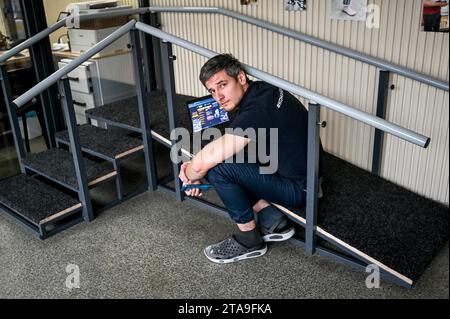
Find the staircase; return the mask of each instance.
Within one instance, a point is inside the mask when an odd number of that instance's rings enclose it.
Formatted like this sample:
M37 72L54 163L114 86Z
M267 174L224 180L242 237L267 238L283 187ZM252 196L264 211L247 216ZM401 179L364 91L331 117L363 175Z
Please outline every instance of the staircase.
M62 147L70 145L68 130L56 133L56 137L59 147L50 149L39 153L28 155L20 162L26 172L0 182L0 207L34 231L41 238L45 238L75 224L71 218L69 225L60 221L75 213L85 211L76 221L80 222L84 220L88 221L93 219L94 215L91 207L89 195L85 199L86 205L76 198L76 194L82 192L77 176L72 153ZM126 198L123 193L120 172L120 161L136 154L142 154L143 147L141 139L133 137L88 125L77 126L80 134L81 147L83 154L83 162L88 190L110 180L116 180L118 200L112 204L117 204ZM50 232L44 228L50 223L55 224L51 227L54 231Z
M0 210L4 211L29 229L40 238L44 239L83 221L90 221L95 218L91 198L90 189L99 186L103 183L114 180L117 188L117 199L106 205L103 210L134 196L143 190L124 195L120 171L120 161L143 152L144 146L141 139L129 136L126 132L111 129L107 130L90 125L76 125L70 90L67 78L60 82L60 93L68 130L55 133L56 147L34 154L25 153L20 132L17 116L18 107L13 103L7 75L4 66L0 66L2 83L4 93L21 169L21 174L0 181Z
M111 180L115 180L117 187L117 200L111 204L117 204L125 199L121 183L120 168L120 161L136 154L142 154L144 147L141 139L129 136L125 133L112 130L108 130L89 125L76 126L82 152L82 166L74 160L74 155L70 150L70 137L69 130L57 132L55 136L58 146L36 154L28 154L20 160L23 173L8 179L0 181L0 208L8 213L43 239L55 234L84 220L89 221L94 218L89 190ZM84 191L77 172L83 166L86 179L86 183Z
M60 69L28 91L17 98L13 99L5 67L0 63L0 78L13 133L21 171L20 175L1 181L0 188L0 209L5 211L30 229L41 238L45 238L82 221L91 221L99 211L105 210L149 189L154 190L157 185L152 145L154 139L161 142L166 146L170 146L168 123L167 94L161 90L147 94L145 88L143 69L143 58L140 50L133 50L133 62L137 97L96 108L86 112L88 124L77 126L69 80L67 74L77 66L125 34L131 33L131 46L140 48L139 32L134 28L135 22L131 21L115 31L113 35L95 45L89 52ZM57 82L59 89L59 94L68 130L54 133L53 147L37 154L27 154L24 149L16 112L29 100ZM132 157L144 154L147 180L145 186L125 193L122 181L121 162ZM117 196L102 207L94 212L91 196L94 188L111 181L115 183ZM192 97L174 96L175 111L184 122L179 126L188 127L188 113L186 102ZM91 119L96 119L101 127L91 126ZM150 128L155 128L159 134L154 131L150 132ZM110 198L110 190L105 187Z
M77 165L71 148L70 129L55 133L56 147L36 154L28 154L21 159L22 174L0 181L0 208L34 232L39 238L44 239L83 221L89 221L95 218L88 190L112 180L116 183L117 200L109 204L107 208L122 202L146 190L148 185L136 192L129 194L124 194L120 164L124 160L145 153L145 148L142 138L143 131L140 119L137 97L133 97L86 111L88 124L72 126L78 138L86 180L85 198L79 195L84 192L77 175ZM160 137L164 140L169 137L166 95L163 91L155 91L147 96L147 110L151 116L150 126L158 131ZM180 126L189 127L186 102L194 97L177 95L175 99L175 108L181 121ZM106 124L107 129L91 125L91 118Z

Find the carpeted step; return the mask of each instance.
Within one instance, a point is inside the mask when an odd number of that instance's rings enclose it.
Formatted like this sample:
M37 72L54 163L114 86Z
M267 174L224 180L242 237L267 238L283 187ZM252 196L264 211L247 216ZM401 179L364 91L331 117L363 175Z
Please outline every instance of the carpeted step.
M102 129L85 123L84 125L78 126L78 130L80 138L80 143L83 151L96 155L95 153L101 154L111 159L118 159L141 150L145 147L140 139L128 136L118 130L110 129ZM58 141L67 145L70 145L68 131L56 132L55 137Z
M115 102L91 109L86 110L86 115L91 118L102 121L103 120L113 124L116 123L123 125L131 129L138 129L140 124L137 97L132 97L127 99ZM162 91L153 91L148 98L148 106L151 129L168 136L169 129L166 93ZM175 99L174 111L176 118L176 126L180 127L191 128L188 114L187 103L195 97L176 94Z
M69 215L82 208L82 204L76 199L40 181L22 174L0 181L0 203L25 219L37 227L44 224L61 217Z
M117 125L135 131L139 131L139 119L137 98L134 97L119 101L92 109L86 111L87 116L95 120L105 121L111 126ZM150 124L153 138L165 145L170 145L169 140L169 120L165 93L161 91L156 91L149 94L148 105ZM183 144L190 152L194 152L193 147L194 144L193 139L201 139L201 133L193 133L191 119L188 110L187 103L195 98L194 97L182 95L176 95L174 109L175 127L180 128L185 128L190 134L191 139L189 146ZM205 136L206 140L201 140L201 143L204 147L211 139ZM223 135L225 131L225 126L217 127ZM230 120L234 119L234 114L230 112Z
M72 154L68 151L56 148L52 148L43 152L28 155L27 158L23 160L23 164L29 169L47 177L59 183L76 191L78 191L78 184ZM88 185L91 186L113 177L117 174L116 171L103 165L88 159L84 158L84 163L86 170Z

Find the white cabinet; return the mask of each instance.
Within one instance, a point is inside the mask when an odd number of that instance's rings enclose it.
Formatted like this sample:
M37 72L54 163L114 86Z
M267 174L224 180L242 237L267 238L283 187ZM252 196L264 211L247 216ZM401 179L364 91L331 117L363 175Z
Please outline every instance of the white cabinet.
M85 115L85 110L128 98L135 95L135 89L133 61L130 43L130 36L128 33L115 41L110 45L68 74L69 78L77 121L80 124L86 122ZM69 29L68 34L71 46L71 52L58 62L58 68L63 67L69 63L76 57L82 54L86 51L118 29L120 24L113 23L114 25L102 28L75 29Z
M135 88L132 58L131 52L123 54L119 54L93 59L86 62L79 66L68 74L77 121L78 124L86 123L85 114L85 110L113 102L136 95ZM65 58L57 62L60 69L73 60Z
M85 62L74 70L68 74L70 85L72 90L87 93L89 94L92 93L92 85L91 74L90 70L92 63L90 62ZM71 60L67 60L58 64L60 68L66 65Z
M135 86L132 53L130 53L111 56L94 60L96 65L96 72L93 76L94 99L95 99L96 106L106 104L127 98L136 95L136 90Z

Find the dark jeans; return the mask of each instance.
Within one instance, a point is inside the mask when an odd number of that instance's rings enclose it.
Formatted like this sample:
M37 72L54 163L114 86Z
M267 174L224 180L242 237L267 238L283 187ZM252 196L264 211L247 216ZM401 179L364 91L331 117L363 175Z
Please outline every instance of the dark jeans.
M436 14L432 14L428 15L428 14L423 16L424 22L424 31L431 32L431 31L436 32L438 32L440 29L440 25L441 17L440 13Z
M299 207L305 204L306 196L306 179L295 180L281 176L277 174L259 174L259 165L245 163L241 164L231 163L222 163L209 170L206 179L213 185L229 212L231 218L238 224L244 224L254 219L253 206L258 200L262 199L285 206L292 207Z

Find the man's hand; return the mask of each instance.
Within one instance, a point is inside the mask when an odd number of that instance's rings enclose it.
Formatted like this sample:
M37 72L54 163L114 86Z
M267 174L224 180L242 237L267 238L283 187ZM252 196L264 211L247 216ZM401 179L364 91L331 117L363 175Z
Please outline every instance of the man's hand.
M181 181L185 184L190 184L191 182L187 176L186 171L187 167L190 162L186 162L181 165L180 170L179 177Z
M188 196L197 197L201 197L203 194L200 189L196 188L192 188L190 189L185 191L185 194ZM199 181L195 181L188 184L194 184L199 185L203 184ZM184 182L183 185L185 184Z
M199 181L192 181L187 177L186 170L187 167L190 162L186 162L181 165L180 170L179 178L183 183L183 185L190 184L196 184L200 185L202 183ZM193 189L186 190L185 193L188 196L199 197L203 196L201 190L197 188L193 188Z

